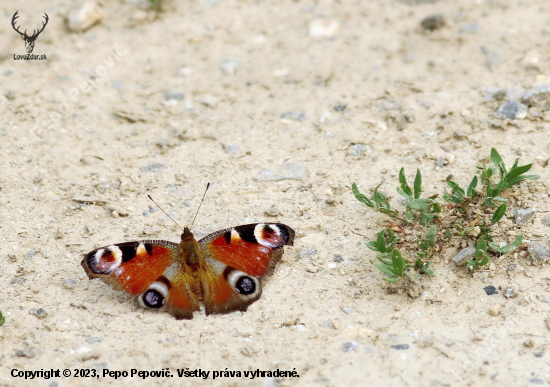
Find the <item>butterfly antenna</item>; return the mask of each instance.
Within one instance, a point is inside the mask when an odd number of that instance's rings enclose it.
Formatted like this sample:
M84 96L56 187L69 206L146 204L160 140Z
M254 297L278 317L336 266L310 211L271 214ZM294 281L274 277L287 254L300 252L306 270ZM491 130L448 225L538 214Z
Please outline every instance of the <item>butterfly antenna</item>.
M185 231L170 215L159 205L155 201L150 195L147 195L150 200L167 216L183 231Z
M207 192L210 186L210 181L207 185L200 203L198 207L192 222L190 228L191 229L192 229L193 225L204 200Z

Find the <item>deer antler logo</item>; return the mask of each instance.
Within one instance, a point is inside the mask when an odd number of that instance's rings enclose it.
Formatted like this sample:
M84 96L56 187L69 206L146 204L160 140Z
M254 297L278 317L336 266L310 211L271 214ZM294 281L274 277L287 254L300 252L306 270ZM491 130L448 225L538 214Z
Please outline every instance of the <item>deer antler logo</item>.
M45 20L41 29L37 31L33 29L33 35L29 37L26 33L27 30L22 34L16 26L16 20L19 16L17 11L13 16L11 24L15 31L19 33L24 40L25 44L26 51L30 54L34 50L35 41L40 34L44 29L48 22L49 18L45 12Z

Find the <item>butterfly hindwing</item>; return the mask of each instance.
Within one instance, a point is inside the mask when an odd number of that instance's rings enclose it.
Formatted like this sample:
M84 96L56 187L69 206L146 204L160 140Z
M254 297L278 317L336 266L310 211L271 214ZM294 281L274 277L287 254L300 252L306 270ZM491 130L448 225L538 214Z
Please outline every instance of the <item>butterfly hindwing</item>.
M192 297L187 289L187 285L192 279L182 266L176 262L175 257L178 253L179 245L166 241L140 241L136 242L129 242L107 246L95 250L87 254L81 262L90 279L99 278L116 289L138 296L138 301L142 306L155 309L165 307L170 313L178 318L191 318L193 310L199 310L198 301Z
M284 224L276 223L267 224L260 223L239 226L219 231L209 235L199 241L203 256L202 280L203 284L203 302L207 314L218 313L225 313L235 310L244 310L260 297L262 291L261 278L270 274L283 253L283 246L293 244L294 230Z

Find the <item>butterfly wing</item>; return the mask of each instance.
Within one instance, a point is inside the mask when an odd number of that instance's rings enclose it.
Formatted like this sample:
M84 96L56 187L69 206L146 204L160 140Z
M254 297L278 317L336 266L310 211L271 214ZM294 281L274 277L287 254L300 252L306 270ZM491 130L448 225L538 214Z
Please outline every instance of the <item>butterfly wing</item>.
M142 306L155 309L164 308L177 318L192 318L193 311L200 309L197 299L191 293L189 287L193 282L193 277L182 262L178 261L179 248L178 244L166 241L138 241L118 244L102 247L87 254L82 261L82 265L90 279L99 278L114 288L138 296L138 301Z
M294 230L286 225L278 223L269 224L250 224L222 230L209 235L200 240L199 243L203 257L201 276L203 288L203 302L207 314L218 313L225 313L237 310L246 310L248 306L259 298L262 292L261 277L271 274L278 260L282 257L284 245L293 245L294 235Z

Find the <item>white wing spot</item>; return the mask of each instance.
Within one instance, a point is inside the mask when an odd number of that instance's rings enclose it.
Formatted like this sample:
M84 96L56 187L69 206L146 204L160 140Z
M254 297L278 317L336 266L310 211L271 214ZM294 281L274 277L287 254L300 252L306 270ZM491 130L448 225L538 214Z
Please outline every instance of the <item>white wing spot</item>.
M242 239L239 234L235 229L232 229L231 232L231 243L238 243L242 241Z
M278 227L274 225L258 224L254 230L254 235L259 244L271 248L275 248L280 247L281 237L281 232ZM268 227L275 232L275 235L264 232L266 227Z
M137 248L136 251L136 255L140 255L145 253L146 251L145 247L143 243L140 243Z

